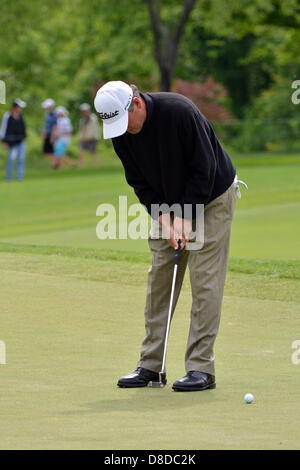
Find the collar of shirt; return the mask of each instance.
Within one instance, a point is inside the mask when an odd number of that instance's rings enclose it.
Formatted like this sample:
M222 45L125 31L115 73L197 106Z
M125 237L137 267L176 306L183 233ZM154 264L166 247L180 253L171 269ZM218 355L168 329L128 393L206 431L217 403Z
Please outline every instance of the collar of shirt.
M141 129L145 129L148 126L151 121L153 110L153 102L152 97L148 94L140 93L141 97L144 99L146 106L147 113L145 123L144 121L143 128Z

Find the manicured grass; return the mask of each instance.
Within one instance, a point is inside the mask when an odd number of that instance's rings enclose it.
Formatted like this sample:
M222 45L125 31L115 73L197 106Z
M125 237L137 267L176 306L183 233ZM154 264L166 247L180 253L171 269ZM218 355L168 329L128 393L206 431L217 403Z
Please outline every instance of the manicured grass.
M30 168L24 182L0 183L0 274L1 322L0 339L6 343L6 365L0 365L1 391L0 449L298 449L300 436L298 422L300 377L297 366L292 363L292 343L299 338L300 219L300 160L298 156L263 155L234 158L239 178L247 182L249 189L237 203L233 224L228 276L226 282L221 325L216 345L216 390L198 393L178 394L171 391L172 382L184 375L184 356L189 324L191 296L187 274L172 325L167 358L168 386L164 389L121 390L116 387L117 378L135 369L144 330L143 313L150 256L146 240L98 240L95 231L99 219L96 215L96 207L103 202L117 205L119 195L128 195L128 204L136 202L136 197L126 183L119 162L106 154L99 170L53 172L47 169ZM255 394L254 404L246 405L242 398L247 391Z
M35 176L23 182L0 183L0 197L3 202L0 211L1 220L0 241L18 244L48 245L113 250L148 252L147 241L142 239L134 240L98 240L95 233L96 226L100 219L95 213L99 203L112 203L117 209L119 195L128 196L128 205L138 202L132 190L126 183L122 169L114 159L114 165L110 167L110 160L106 160L98 171L89 169L83 172L66 170L59 174L48 170L39 178ZM288 157L267 157L272 161L270 166L257 166L253 163L246 165L244 158L234 158L239 178L247 182L250 191L241 190L243 199L237 201L232 231L231 256L236 258L293 260L300 259L300 217L300 158L293 156L291 162ZM253 157L254 162L264 157ZM274 160L278 161L276 165L272 165Z
M116 387L118 377L134 370L143 333L143 315L147 270L145 263L122 262L56 254L10 253L1 252L1 337L7 347L7 365L0 365L1 383L1 414L0 449L283 449L299 448L300 433L298 423L300 377L297 366L291 363L292 345L299 330L299 281L229 272L226 285L221 326L216 346L217 390L187 394L173 393L171 383L184 374L184 354L187 336L191 300L189 284L186 278L172 325L167 359L168 385L163 389L124 390ZM244 404L243 397L246 392L254 393L255 401L250 405Z

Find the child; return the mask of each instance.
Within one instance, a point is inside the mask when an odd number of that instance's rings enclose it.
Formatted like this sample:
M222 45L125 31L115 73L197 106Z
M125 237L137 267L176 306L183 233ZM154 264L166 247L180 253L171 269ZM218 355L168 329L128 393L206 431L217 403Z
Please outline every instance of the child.
M67 116L68 112L63 106L59 106L55 110L57 118L57 123L54 132L55 141L54 146L55 168L60 169L63 167L63 161L73 168L77 165L73 160L66 156L66 150L70 143L70 138L72 130L72 126L70 120Z

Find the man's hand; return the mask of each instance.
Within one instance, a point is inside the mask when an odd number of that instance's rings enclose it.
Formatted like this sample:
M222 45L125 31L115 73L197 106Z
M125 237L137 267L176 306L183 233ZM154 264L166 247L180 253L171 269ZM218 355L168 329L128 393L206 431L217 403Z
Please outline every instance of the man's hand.
M184 248L189 239L189 235L192 229L191 221L187 219L183 219L175 216L174 223L169 213L159 215L159 222L161 225L164 233L168 242L174 249L178 249L178 240L181 239L181 249Z
M186 244L189 240L189 236L192 229L192 227L191 220L187 219L183 219L179 217L175 217L173 225L174 227L174 236L177 241L180 239L181 241L181 249L183 249Z
M10 147L9 146L6 142L3 142L3 146L6 150Z
M172 219L169 213L164 213L166 214L161 214L158 219L159 222L162 227L163 232L166 237L167 240L171 246L175 249L177 249L178 245L174 235L174 228Z

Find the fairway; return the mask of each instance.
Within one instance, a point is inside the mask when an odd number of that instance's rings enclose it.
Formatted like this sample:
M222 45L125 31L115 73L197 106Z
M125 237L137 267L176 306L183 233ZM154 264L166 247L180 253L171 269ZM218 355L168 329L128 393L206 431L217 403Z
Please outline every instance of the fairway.
M120 194L128 197L128 205L139 202L132 190L127 184L120 163L111 167L111 162L106 159L104 168L96 171L78 174L67 171L58 175L45 171L46 175L43 179L32 178L21 183L15 182L0 184L0 199L5 202L0 209L1 220L0 241L11 243L24 244L63 246L86 248L148 252L147 240L142 239L134 240L99 240L96 236L96 226L100 219L95 213L99 204L106 203L113 204L117 209ZM300 260L300 158L294 158L289 161L288 157L283 156L265 160L265 164L261 166L259 156L250 159L233 158L239 178L247 182L249 190L241 189L242 199L237 201L232 231L231 256L239 258L253 258L289 260Z
M168 386L163 389L120 389L116 386L117 378L134 370L144 332L144 305L150 256L146 240L97 240L95 231L97 222L96 209L101 202L117 203L119 194L128 195L129 204L137 200L127 186L122 171L117 165L79 174L66 171L59 174L46 173L41 179L32 174L22 183L0 183L1 208L0 255L1 339L6 344L6 365L0 365L1 386L0 449L292 449L299 448L300 433L298 422L300 378L300 366L292 363L292 343L299 338L300 325L299 308L299 251L300 166L296 158L285 164L282 156L274 164L256 165L258 157L252 161L235 159L239 178L247 182L249 189L237 203L232 232L231 252L220 329L216 344L216 389L197 393L174 393L171 388L173 382L184 375L184 355L188 332L191 295L187 273L171 329L167 360ZM249 391L255 398L253 405L244 404L243 397Z

